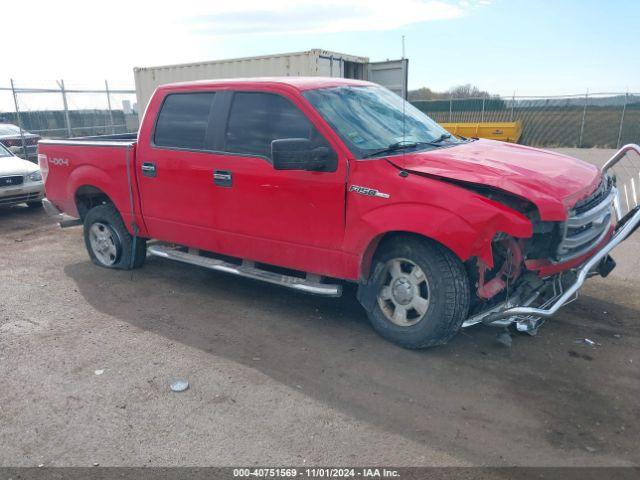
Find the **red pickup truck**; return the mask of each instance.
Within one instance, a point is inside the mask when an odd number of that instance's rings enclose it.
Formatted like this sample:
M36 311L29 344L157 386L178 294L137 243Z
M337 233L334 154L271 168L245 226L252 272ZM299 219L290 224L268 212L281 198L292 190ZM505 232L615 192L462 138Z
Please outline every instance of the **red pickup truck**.
M66 213L83 223L86 247L93 262L106 268L139 268L149 254L268 282L319 295L339 296L343 281L358 283L358 297L376 330L386 338L410 349L443 344L462 327L480 323L503 326L514 323L520 331L535 332L542 320L573 299L587 277L597 273L606 276L615 264L607 253L630 234L640 222L640 212L633 202L621 203L617 178L607 172L633 145L626 147L603 169L560 154L500 142L453 137L430 118L388 90L367 82L339 78L275 78L192 82L160 86L148 105L138 134L40 141L38 158L45 178L49 210Z

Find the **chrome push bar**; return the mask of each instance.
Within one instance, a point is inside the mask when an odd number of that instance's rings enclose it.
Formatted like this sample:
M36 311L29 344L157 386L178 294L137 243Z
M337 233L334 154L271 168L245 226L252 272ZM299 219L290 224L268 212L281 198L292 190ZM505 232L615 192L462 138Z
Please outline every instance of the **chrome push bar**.
M627 144L619 149L604 165L602 168L603 173L612 167L626 155L630 151L635 151L640 156L640 146L636 144Z
M636 204L622 219L618 202L614 201L614 208L618 217L618 223L612 236L608 242L595 254L577 269L575 282L569 286L551 303L542 308L537 308L526 306L518 306L490 313L482 319L485 324L512 317L549 317L553 315L564 305L572 300L585 281L599 264L610 252L636 230L640 224L640 205ZM623 147L606 162L602 168L603 173L612 167L625 156L627 152L634 151L640 156L640 146L633 144L628 144Z

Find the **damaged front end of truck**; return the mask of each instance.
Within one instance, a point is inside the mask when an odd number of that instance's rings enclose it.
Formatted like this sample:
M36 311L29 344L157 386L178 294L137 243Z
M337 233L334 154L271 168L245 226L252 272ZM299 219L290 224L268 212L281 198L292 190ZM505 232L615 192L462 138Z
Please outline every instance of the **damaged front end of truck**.
M560 308L576 299L580 289L588 278L598 275L605 277L616 267L610 252L635 231L640 223L639 190L640 170L636 168L622 168L623 175L616 175L615 168L628 152L633 151L640 155L640 146L628 145L618 151L602 168L600 182L596 189L570 207L565 221L541 221L535 206L523 199L516 198L494 189L474 186L469 187L478 193L500 202L526 215L532 223L533 233L530 238L518 239L499 232L492 240L493 265L475 257L465 263L470 280L472 299L469 316L462 326L466 327L480 323L501 327L514 324L519 331L535 334L545 319L555 314Z

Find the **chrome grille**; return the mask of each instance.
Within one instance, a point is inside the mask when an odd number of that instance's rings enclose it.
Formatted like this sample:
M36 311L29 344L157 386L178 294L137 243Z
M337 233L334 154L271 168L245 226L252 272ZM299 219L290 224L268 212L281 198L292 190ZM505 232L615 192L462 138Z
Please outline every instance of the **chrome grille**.
M613 220L613 203L617 192L607 179L592 195L577 204L570 212L565 227L563 238L559 245L557 257L560 262L566 261L579 256L589 251L602 241L608 232Z
M577 214L585 212L600 204L605 198L609 196L613 187L613 182L609 178L605 176L595 191L588 197L576 203L572 210Z
M6 176L0 177L0 187L11 187L21 185L23 184L23 176L19 175L15 175L13 176Z

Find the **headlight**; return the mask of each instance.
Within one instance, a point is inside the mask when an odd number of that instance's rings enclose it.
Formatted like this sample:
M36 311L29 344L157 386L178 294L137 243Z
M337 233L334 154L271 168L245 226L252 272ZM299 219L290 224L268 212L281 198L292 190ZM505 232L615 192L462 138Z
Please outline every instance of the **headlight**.
M42 176L40 171L36 171L31 173L26 176L28 182L38 182L42 181Z

